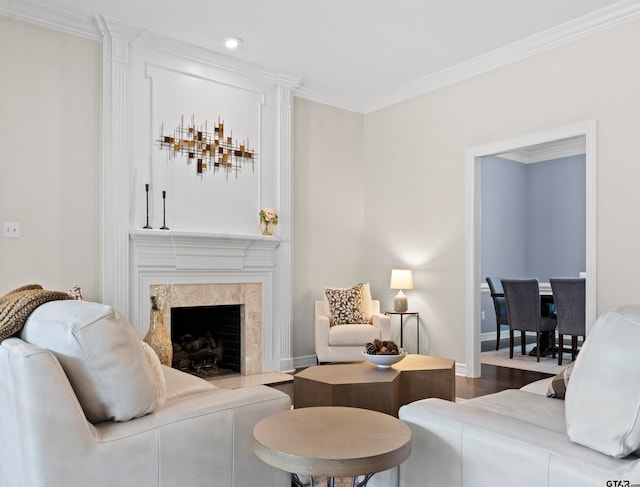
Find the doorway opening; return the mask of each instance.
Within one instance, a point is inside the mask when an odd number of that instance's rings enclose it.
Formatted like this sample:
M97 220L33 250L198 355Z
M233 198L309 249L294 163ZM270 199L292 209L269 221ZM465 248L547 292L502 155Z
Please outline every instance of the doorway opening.
M556 144L561 141L580 139L584 141L585 155L585 220L585 253L587 320L587 335L596 317L595 285L596 281L596 234L595 230L596 208L596 120L471 148L467 152L467 246L466 279L467 284L466 337L467 377L480 377L481 367L480 363L481 341L481 294L482 290L481 259L482 232L481 217L481 187L480 166L482 158L507 153L515 153L532 147Z

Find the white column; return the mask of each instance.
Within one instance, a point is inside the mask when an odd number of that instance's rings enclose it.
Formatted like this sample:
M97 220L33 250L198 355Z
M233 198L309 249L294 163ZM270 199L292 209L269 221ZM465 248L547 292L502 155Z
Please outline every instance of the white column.
M129 138L130 128L128 110L129 76L129 42L140 31L99 16L95 20L101 35L102 51L102 150L101 241L101 302L115 306L127 317L129 313L129 238L128 234L130 201L129 194L129 179L130 163Z
M293 92L301 80L291 78L279 77L277 87L277 121L278 159L280 172L278 186L279 207L283 218L280 218L282 235L287 237L278 248L278 262L275 278L278 291L278 301L275 319L280 321L279 326L275 328L280 331L279 342L280 357L279 370L290 370L294 369L292 350L292 281L293 199L293 176L292 172L293 162L292 114Z

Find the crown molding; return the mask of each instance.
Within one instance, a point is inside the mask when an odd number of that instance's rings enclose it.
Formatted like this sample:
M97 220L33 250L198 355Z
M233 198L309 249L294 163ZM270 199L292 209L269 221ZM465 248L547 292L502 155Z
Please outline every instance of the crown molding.
M100 15L95 15L93 18L94 23L100 35L100 39L111 38L116 38L126 42L130 42L139 36L144 30L144 29L124 23L114 19Z
M640 16L640 3L636 0L625 0L608 7L604 8L516 42L504 47L443 70L433 74L399 86L396 89L364 103L364 113L368 113L444 87L504 66L598 32L632 20Z
M364 113L364 106L362 102L351 98L343 97L302 85L295 91L295 96L301 98L311 101L358 113Z
M279 86L288 90L294 91L298 89L303 82L303 78L298 77L290 75L283 73L275 73L273 76L273 82Z
M67 33L76 35L96 40L100 40L100 34L92 16L84 16L44 5L22 0L18 1L12 0L0 0L0 14L10 18L27 22Z
M578 136L546 143L525 147L504 153L498 154L499 157L520 163L529 164L585 154L586 148L585 136Z

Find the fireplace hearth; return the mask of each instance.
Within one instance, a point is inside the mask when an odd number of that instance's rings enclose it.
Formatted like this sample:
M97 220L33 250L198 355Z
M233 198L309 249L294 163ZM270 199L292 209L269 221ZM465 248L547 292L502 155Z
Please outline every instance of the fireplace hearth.
M241 373L241 340L242 312L241 305L216 305L208 306L171 307L171 337L173 345L173 367L200 377L206 378L234 373Z

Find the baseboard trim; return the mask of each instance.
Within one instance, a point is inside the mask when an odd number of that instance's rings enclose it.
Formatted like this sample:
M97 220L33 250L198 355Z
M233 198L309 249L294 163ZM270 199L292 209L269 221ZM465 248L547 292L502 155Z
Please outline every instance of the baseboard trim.
M497 337L497 332L493 331L494 332L485 332L481 333L481 342L491 341L495 341ZM507 337L508 335L508 330L507 332ZM501 337L503 336L501 332Z
M293 362L294 368L297 369L317 365L317 358L315 354L311 355L294 357Z
M455 374L456 376L460 376L467 377L467 373L468 367L467 369L467 364L463 364L459 363L456 362L455 367Z

